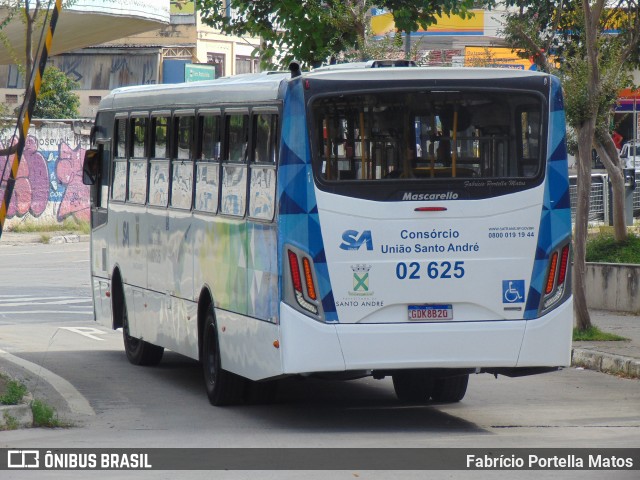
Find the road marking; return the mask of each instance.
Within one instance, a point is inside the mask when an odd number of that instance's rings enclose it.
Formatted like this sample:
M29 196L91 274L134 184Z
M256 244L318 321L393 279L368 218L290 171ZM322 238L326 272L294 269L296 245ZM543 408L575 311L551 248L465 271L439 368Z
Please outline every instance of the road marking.
M93 315L93 307L91 297L73 296L36 296L27 294L11 295L0 295L0 317L5 317L9 315L72 314L70 315ZM68 310L62 310L61 307L68 308Z
M95 416L95 412L86 398L69 382L63 378L41 366L11 354L5 351L0 349L0 358L19 366L31 372L51 385L64 399L73 413L82 415Z
M106 335L109 333L95 328L89 327L60 327L58 328L63 329L98 341L104 341L104 339L99 337L93 335Z

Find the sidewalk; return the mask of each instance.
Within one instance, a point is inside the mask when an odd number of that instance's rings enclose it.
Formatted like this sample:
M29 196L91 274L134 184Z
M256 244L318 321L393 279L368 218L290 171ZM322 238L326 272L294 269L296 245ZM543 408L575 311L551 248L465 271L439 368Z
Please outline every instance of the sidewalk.
M32 233L17 233L5 231L0 237L0 246L7 245L38 244L43 244L43 235L49 236L48 244L74 243L83 242L88 242L90 237L89 235L81 235L71 232L54 232Z
M586 342L574 342L572 352L572 365L579 366L608 373L636 378L640 378L640 316L615 312L591 310L591 320L593 324L605 332L616 334L630 340L626 341Z

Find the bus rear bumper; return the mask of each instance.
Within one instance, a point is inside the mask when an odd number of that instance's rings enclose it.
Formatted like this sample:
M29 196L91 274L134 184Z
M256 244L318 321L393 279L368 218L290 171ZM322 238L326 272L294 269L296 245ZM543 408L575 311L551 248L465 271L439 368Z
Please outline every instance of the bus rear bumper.
M298 313L286 305L282 305L280 323L282 361L284 374L370 370L386 370L420 368L480 368L503 367L509 368L566 366L570 364L571 334L573 323L572 302L568 301L541 318L530 320L428 323L352 324L328 324L320 323Z

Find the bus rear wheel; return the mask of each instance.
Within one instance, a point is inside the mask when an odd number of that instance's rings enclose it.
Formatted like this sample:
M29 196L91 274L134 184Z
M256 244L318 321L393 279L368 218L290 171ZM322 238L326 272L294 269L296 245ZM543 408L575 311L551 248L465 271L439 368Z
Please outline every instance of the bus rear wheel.
M151 344L141 339L130 336L129 328L127 307L123 295L122 297L122 314L123 336L125 351L128 359L133 365L150 366L156 365L162 360L164 349L163 347Z
M392 376L393 384L396 395L399 400L403 402L414 403L425 403L429 401L434 387L434 377L426 370L405 370L396 372Z
M221 366L221 360L219 348L218 334L215 317L212 306L210 306L206 316L203 340L202 361L205 384L209 401L212 405L217 406L234 405L242 402L245 388L245 380L241 377L225 370Z
M469 374L457 376L437 378L434 383L432 397L435 402L450 403L458 402L464 398L468 386Z

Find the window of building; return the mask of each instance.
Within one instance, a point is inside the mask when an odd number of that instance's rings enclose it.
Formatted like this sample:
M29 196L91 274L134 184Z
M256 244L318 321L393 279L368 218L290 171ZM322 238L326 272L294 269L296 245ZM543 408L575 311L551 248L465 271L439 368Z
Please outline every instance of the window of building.
M225 68L226 54L209 52L207 54L207 63L214 65L215 69L215 78L225 77Z
M238 55L236 58L236 74L249 73L257 73L260 71L259 66L259 59L248 56L242 56Z
M19 69L16 65L9 65L9 71L7 84L7 88L24 88L24 80L22 75Z

